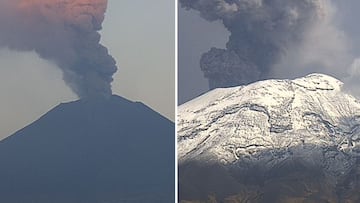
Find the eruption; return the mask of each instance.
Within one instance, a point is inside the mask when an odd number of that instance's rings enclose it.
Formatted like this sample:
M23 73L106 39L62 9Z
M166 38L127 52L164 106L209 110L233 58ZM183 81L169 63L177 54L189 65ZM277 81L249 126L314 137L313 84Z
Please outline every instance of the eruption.
M116 63L112 56L108 54L107 48L100 44L100 34L97 32L102 28L102 24L107 5L107 0L0 0L0 46L22 51L35 51L42 58L53 61L63 72L63 76L65 81L72 90L81 98L104 97L108 97L112 94L111 89L112 76L117 70Z
M219 87L226 87L242 85L269 77L272 68L292 46L298 46L304 39L304 37L313 24L326 16L329 2L325 0L218 0L180 0L183 7L200 11L202 17L210 21L221 20L226 28L231 34L226 45L226 49L213 48L208 52L203 54L200 62L200 66L205 76L209 81L209 85L211 89Z

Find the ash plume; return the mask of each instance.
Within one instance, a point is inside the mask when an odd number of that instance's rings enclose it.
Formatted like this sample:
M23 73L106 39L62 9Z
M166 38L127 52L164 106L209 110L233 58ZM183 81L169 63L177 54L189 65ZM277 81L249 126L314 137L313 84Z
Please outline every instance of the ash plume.
M64 80L67 84L80 98L107 97L111 95L111 87L112 77L117 69L115 60L108 52L107 48L100 44L100 35L97 31L101 30L107 5L107 0L0 0L0 47L5 47L20 51L35 51L40 57L54 62L62 70Z
M325 0L180 0L181 5L187 9L193 9L199 11L202 17L209 21L221 20L230 34L229 40L226 45L226 49L213 48L208 52L203 54L200 63L201 69L208 80L210 89L242 85L270 77L273 66L277 64L291 47L297 46L303 42L306 34L312 27L313 23L320 21L326 17L329 2Z

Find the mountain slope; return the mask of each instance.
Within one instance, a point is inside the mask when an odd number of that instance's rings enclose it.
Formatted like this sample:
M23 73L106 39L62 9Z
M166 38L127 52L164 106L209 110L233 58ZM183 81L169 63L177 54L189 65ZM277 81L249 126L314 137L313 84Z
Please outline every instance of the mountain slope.
M141 103L132 102L117 96L113 96L108 100L97 100L77 101L59 105L35 122L11 136L0 142L0 202L48 202L61 203L122 202L168 202L174 199L174 124Z
M360 148L360 103L353 97L342 91L342 83L334 78L320 74L312 74L305 77L292 80L272 80L262 81L245 86L230 88L217 89L206 94L179 107L178 124L178 139L180 199L186 200L205 199L211 194L225 202L337 202L341 201L356 202L360 201L356 191L360 188L358 178L360 174L359 162Z

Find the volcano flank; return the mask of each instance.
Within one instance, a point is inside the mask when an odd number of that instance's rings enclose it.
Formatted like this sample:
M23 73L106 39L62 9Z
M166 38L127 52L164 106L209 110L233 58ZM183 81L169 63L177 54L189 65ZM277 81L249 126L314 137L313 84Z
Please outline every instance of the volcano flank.
M0 142L0 201L10 203L30 202L75 203L130 202L174 202L174 142L174 124L142 103L130 101L118 96L112 96L108 99L82 100L60 104L35 122Z
M305 77L289 80L268 80L256 82L249 85L230 88L218 88L180 106L178 116L179 199L183 202L214 202L237 203L241 202L262 203L318 203L322 202L333 203L355 203L360 202L359 192L360 186L360 103L356 98L344 91L342 82L332 77L322 74L312 74Z

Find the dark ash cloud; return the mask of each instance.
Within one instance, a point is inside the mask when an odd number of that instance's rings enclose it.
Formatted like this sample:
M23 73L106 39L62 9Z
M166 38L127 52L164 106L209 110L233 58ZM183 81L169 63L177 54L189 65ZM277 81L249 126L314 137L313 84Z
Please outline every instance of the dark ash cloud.
M198 10L202 17L210 21L220 20L231 34L226 45L226 49L213 48L202 56L200 63L201 69L208 80L210 88L225 87L241 85L268 78L272 73L272 69L286 54L291 47L297 46L303 42L307 33L312 27L313 23L325 19L328 14L328 1L320 0L270 0L266 1L258 0L180 0L181 5L188 9Z
M14 50L23 51L35 51L40 57L54 62L63 72L63 77L65 81L80 98L99 97L108 97L112 94L111 89L112 76L117 70L116 63L105 47L100 44L100 35L98 32L104 19L104 15L107 5L107 0L1 0L0 5L0 47L6 47Z

